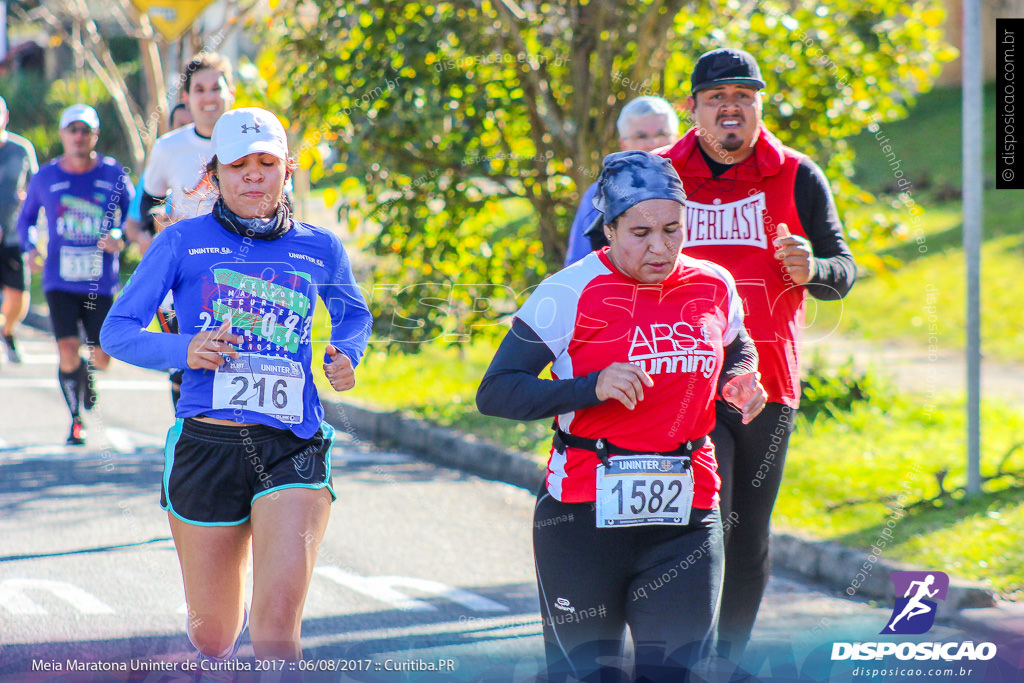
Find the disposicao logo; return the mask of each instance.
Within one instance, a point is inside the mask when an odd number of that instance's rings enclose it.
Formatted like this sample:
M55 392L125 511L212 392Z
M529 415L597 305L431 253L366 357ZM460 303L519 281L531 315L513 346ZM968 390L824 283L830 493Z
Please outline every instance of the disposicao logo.
M944 572L898 571L890 575L894 585L896 598L893 611L888 623L880 633L885 634L916 635L925 633L933 626L937 609L937 600L945 600L949 584L949 578Z
M926 633L934 624L937 608L937 601L946 599L949 583L948 574L938 571L903 571L891 572L896 598L892 613L880 635L918 635ZM996 656L996 645L989 642L975 643L969 642L834 642L831 656L831 660L878 660L888 656L894 656L900 660L934 661L989 660Z

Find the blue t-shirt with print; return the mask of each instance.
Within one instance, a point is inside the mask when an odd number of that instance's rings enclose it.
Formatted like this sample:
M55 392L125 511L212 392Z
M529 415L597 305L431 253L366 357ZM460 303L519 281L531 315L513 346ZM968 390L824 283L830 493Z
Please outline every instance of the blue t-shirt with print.
M48 228L47 257L43 271L42 286L44 291L56 290L74 293L112 296L118 288L119 255L104 251L97 246L98 241L112 229L121 227L126 217L128 206L134 194L134 188L125 169L112 157L101 157L94 168L84 173L69 173L60 167L58 158L46 164L31 179L17 225L22 250L26 252L37 247L36 227L40 210L45 211Z
M317 346L326 361L326 338L356 366L365 349L373 320L353 276L347 255L339 237L321 228L294 221L290 230L275 240L250 239L226 230L211 214L178 222L159 233L107 317L100 335L101 346L111 355L132 364L155 369L186 367L176 414L180 418L204 415L215 418L257 423L293 431L298 437L309 438L317 431L324 415L310 372L313 354L314 320L317 298L324 300L330 319L330 331ZM187 348L194 334L218 328L228 319L233 333L243 336L238 359L230 359L216 371L187 368ZM152 333L145 329L168 290L173 292L180 334Z

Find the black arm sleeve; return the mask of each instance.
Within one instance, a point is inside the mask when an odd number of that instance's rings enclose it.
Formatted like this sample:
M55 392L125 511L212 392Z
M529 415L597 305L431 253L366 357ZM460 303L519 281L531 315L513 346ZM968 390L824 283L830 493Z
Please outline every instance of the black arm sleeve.
M758 361L758 354L754 343L744 328L740 332L734 341L724 348L724 356L723 369L719 377L717 394L721 397L722 390L726 383L734 377L757 371Z
M561 380L540 379L538 374L555 359L549 348L527 324L514 318L512 329L506 334L477 391L476 400L478 409L482 414L518 420L532 420L590 407L601 403L596 394L598 371L576 378Z
M794 183L794 197L797 211L805 232L811 244L816 272L814 278L805 286L811 295L822 300L837 300L843 298L853 286L856 276L856 265L852 254L844 239L842 228L827 179L819 167L808 158L804 158L798 167Z
M144 219L149 214L153 208L163 205L167 198L162 198L151 195L142 190L142 196L140 202L140 212Z

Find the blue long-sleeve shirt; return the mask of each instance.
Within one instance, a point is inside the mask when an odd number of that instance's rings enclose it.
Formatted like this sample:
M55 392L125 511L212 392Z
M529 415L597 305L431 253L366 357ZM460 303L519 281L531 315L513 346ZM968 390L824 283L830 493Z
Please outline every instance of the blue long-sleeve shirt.
M217 418L259 423L290 430L303 439L313 436L323 418L323 410L310 374L314 316L318 296L326 304L331 326L330 343L357 365L365 349L373 322L339 237L323 229L294 221L293 228L276 240L256 240L227 231L211 214L175 223L158 235L106 318L100 334L101 347L111 355L132 364L153 369L186 367L176 414L179 419L201 415ZM230 317L232 333L243 336L238 359L228 361L216 371L187 368L187 350L192 337L200 331L216 329ZM167 291L173 292L180 334L153 333L145 330Z
M47 257L43 268L42 287L44 291L59 290L73 293L112 296L119 286L118 255L103 251L96 245L111 229L121 227L126 217L129 204L134 194L134 188L125 169L113 158L104 156L99 159L95 167L84 173L70 173L60 168L59 158L45 164L29 183L26 198L18 218L17 227L22 250L26 252L36 248L36 227L40 210L45 210L48 229Z
M601 213L592 204L598 185L595 181L584 193L571 227L567 253L564 265L568 266L581 259L592 251L590 240L584 233Z

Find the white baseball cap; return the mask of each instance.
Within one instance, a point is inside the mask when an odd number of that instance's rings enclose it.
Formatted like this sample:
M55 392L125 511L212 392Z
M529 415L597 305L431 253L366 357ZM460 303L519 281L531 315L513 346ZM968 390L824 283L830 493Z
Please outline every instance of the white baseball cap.
M274 114L261 108L250 107L229 110L220 116L211 135L215 155L220 163L229 164L249 154L256 153L267 153L286 161L288 157L287 140L283 126Z
M99 129L100 124L98 115L93 107L83 104L74 104L65 109L61 115L60 124L60 129L63 130L75 122L83 122L91 128L95 130Z

